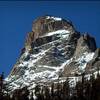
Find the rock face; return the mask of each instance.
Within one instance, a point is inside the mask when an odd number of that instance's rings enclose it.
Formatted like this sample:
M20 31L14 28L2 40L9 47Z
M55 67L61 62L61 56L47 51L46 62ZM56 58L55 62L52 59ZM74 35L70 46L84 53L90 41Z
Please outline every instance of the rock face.
M95 52L94 58L99 58L100 56L100 48L97 48Z
M96 50L96 46L95 39L88 34L83 34L78 40L78 41L76 49L75 56L77 56L77 57L81 55L82 57L83 53L88 52L94 52Z
M63 77L70 76L75 76L76 72L78 74L85 71L89 71L96 68L97 64L100 64L100 49L97 49L96 46L95 39L88 34L84 34L82 35L78 32L77 32L72 23L68 21L61 18L56 17L52 16L43 16L41 17L40 17L33 22L32 31L33 32L29 32L25 43L25 47L22 50L20 57L14 66L11 72L6 80L9 84L10 88L10 90L13 90L19 87L24 87L26 84L30 89L34 87L37 82L40 84L45 82L47 84L58 79L59 76L63 81Z
M89 71L91 71L91 69L98 70L98 69L100 66L100 48L97 48L94 53L93 59L87 63L86 69L87 73Z
M33 22L32 30L35 34L35 38L39 38L37 37L40 36L46 33L47 33L59 30L60 29L66 29L71 31L73 27L73 25L68 21L61 18L50 16L43 16L41 17L40 17L36 20Z
M74 32L75 31L73 26L72 23L71 23L68 21L61 18L50 16L43 16L41 17L40 17L33 22L32 28L32 32L29 32L27 37L26 42L25 44L26 48L30 49L32 47L30 47L32 43L33 42L38 38L40 37L38 36L41 36L47 33L59 30L64 29L71 31L72 31L73 34Z

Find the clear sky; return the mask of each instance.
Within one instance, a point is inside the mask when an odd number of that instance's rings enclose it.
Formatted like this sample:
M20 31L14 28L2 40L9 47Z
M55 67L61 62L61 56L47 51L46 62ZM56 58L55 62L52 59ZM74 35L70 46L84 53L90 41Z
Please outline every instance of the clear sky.
M87 1L81 2L76 2L70 1L72 2L64 1L56 1L52 2L48 1L41 2L41 1L36 2L28 1L24 1L20 2L16 1L13 2L9 1L0 1L0 74L2 71L5 72L5 76L7 76L15 63L17 60L19 56L21 48L24 46L24 43L27 33L28 32L32 30L32 21L39 16L47 14L56 16L64 18L72 21L78 31L83 32L88 32L93 36L95 37L97 44L98 47L100 47L100 2L85 2Z

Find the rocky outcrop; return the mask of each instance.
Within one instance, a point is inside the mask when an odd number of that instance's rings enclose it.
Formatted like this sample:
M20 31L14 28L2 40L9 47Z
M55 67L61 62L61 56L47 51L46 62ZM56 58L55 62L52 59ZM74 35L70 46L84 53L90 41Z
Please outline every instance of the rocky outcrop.
M40 37L38 36L42 36L47 33L50 32L56 31L60 29L64 29L68 30L72 33L76 32L75 31L75 30L71 22L68 21L57 17L47 16L48 15L37 18L33 23L32 26L32 32L29 32L26 40L25 45L26 49L31 49L31 44L38 38Z
M89 62L86 67L86 71L88 69L89 71L89 68L92 69L94 65L96 67L99 62L97 61L99 61L97 57L99 56L100 52L100 51L98 48L96 51L96 46L95 39L88 34L84 34L82 35L77 38L77 42L75 48L76 46L76 50L74 52L73 58L71 62L67 65L66 65L64 69L63 74L64 78L66 76L74 75L81 72L82 71L81 64L82 66L82 62L84 67L85 60L82 60L82 55L83 57L86 52L91 53L95 51L95 55L93 57L92 61ZM80 63L76 60L79 59L80 59ZM97 59L94 59L95 58Z
M96 50L96 46L95 39L88 34L83 34L78 40L76 49L75 54L76 57L79 57L83 55L83 53L88 52L94 52Z
M100 57L100 48L97 48L95 52L94 58L96 58Z
M95 51L93 59L89 62L87 64L86 68L86 72L91 71L93 68L93 71L97 70L99 68L100 70L100 48L97 48Z
M36 33L35 36L36 39L37 37L49 32L55 31L61 29L65 29L72 30L73 26L70 22L61 18L49 16L48 15L40 17L33 22L32 31Z
M77 63L78 62L73 61L72 62L65 66L64 69L64 70L62 75L63 77L70 76L76 73L78 69L76 68L78 68Z

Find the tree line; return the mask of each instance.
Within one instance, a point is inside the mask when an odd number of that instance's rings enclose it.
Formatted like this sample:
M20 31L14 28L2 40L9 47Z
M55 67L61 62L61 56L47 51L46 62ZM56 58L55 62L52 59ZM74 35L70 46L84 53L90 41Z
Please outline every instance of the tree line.
M85 74L84 73L81 75L82 79L81 81L77 82L75 87L71 87L69 83L69 78L65 79L67 80L63 82L62 83L58 81L57 83L52 83L51 86L41 86L38 84L36 85L34 89L34 93L29 91L27 87L28 86L21 88L23 89L17 89L12 92L14 93L9 93L7 90L7 88L4 82L4 77L3 72L0 76L0 100L100 100L100 78L99 71L96 78L95 77L93 73L88 81L85 77Z

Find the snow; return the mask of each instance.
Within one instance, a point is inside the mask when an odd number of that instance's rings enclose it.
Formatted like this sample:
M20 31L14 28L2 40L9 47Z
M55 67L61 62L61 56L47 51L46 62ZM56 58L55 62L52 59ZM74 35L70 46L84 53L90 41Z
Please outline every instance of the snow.
M56 21L61 21L62 19L62 18L51 16L46 16L46 19L52 19Z
M53 66L41 65L43 66L39 65L38 67L42 67L51 69L55 70L60 67L57 66Z
M70 32L71 31L65 30L63 28L62 30L57 30L58 31L50 32L45 34L45 35L43 35L43 36L51 36L52 35L58 34L61 35L61 37L65 38L65 37L68 37ZM42 36L41 36L42 37Z
M62 64L60 68L63 69L64 69L65 66L69 64L72 60L72 58L68 60L67 60Z
M45 71L32 74L27 74L27 76L23 78L26 78L28 83L28 81L30 81L34 80L35 82L37 80L38 81L42 80L43 82L47 80L47 79L56 78L58 76L54 73L56 72L52 72L47 70Z
M28 68L32 67L34 64L36 62L44 56L47 51L51 49L50 47L49 49L45 50L43 50L37 54L30 55L30 58L32 58L28 61L24 61L17 66L20 67L28 66ZM22 55L26 57L28 54L29 53L25 53Z
M83 54L84 55L79 58L80 59L75 60L78 62L80 70L84 70L86 66L86 65L88 61L89 63L90 59L91 61L94 55L94 53L89 53L87 52Z

